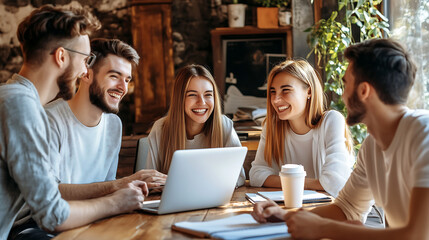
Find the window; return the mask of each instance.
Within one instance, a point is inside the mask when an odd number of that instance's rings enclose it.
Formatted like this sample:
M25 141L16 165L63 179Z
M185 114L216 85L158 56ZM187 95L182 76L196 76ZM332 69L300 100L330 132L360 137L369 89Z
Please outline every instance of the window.
M426 40L429 39L429 1L425 0L394 0L390 1L386 1L386 12L390 21L392 37L400 42L407 47L416 63L418 69L415 83L409 97L408 106L412 108L422 108L429 109L429 41Z

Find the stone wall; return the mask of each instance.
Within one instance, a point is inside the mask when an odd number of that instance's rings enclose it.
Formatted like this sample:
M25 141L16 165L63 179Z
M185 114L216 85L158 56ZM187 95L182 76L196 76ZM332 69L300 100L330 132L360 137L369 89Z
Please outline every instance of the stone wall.
M32 10L45 4L64 5L80 5L90 9L99 18L102 23L102 29L92 37L117 38L132 45L130 10L129 5L130 0L13 0L4 0L0 2L0 82L4 82L14 73L19 71L23 61L16 35L17 26L22 19L29 14ZM211 55L210 30L214 28L227 25L226 6L221 0L174 0L172 6L172 23L174 46L174 61L176 69L189 63L197 63L206 65L211 67Z
M16 34L17 26L21 20L36 8L48 3L58 5L67 5L76 6L80 5L91 9L94 14L99 18L103 26L101 30L92 37L97 37L118 38L130 44L132 40L131 34L130 15L127 6L127 0L60 0L53 1L43 0L20 0L16 1L6 0L0 4L0 68L0 82L6 81L13 72L18 72L22 63L22 58Z
M221 0L195 0L191 1L178 0L173 1L172 12L173 47L174 51L174 64L176 69L188 64L193 63L203 64L211 68L212 66L211 43L210 30L215 29L213 28L227 26L227 22L226 5L222 5Z
M23 61L16 33L17 26L32 10L45 4L76 6L80 5L91 10L93 14L99 18L102 24L102 29L92 36L96 37L117 38L132 45L130 0L4 0L0 2L0 83L4 82L14 73L19 71ZM210 37L210 30L217 27L227 26L226 4L228 0L222 3L222 0L173 0L172 7L172 19L174 62L175 70L187 64L196 63L212 68L212 61ZM121 110L119 115L124 125L124 134L132 134L132 124L134 120L133 103L133 87L131 84L129 94L125 97L121 103Z

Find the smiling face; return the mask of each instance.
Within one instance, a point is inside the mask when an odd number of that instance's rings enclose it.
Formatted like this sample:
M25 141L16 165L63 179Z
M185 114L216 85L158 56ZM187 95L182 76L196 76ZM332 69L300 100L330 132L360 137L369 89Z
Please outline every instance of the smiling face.
M305 110L307 103L309 97L311 96L309 92L308 87L300 80L285 72L279 72L274 78L270 87L270 98L271 104L277 113L280 120L289 120L291 121L299 119L305 119Z
M214 91L213 86L210 81L203 77L193 77L190 81L187 88L185 98L185 117L187 124L192 124L203 125L211 115L213 111L214 103Z
M114 55L109 54L102 62L98 64L99 67L94 72L93 81L89 87L89 91L91 103L100 108L103 112L112 113L117 113L119 110L119 103L128 91L128 83L131 81L132 67L131 63L125 59Z

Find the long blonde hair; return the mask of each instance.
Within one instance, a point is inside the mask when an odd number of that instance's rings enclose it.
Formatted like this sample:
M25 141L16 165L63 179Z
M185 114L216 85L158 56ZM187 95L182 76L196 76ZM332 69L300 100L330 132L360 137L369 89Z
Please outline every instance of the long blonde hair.
M279 73L284 72L302 81L310 90L311 97L307 102L305 109L305 122L307 126L313 129L319 127L326 112L326 99L318 76L311 65L306 60L286 60L273 68L268 76L267 99L267 115L264 123L266 128L266 143L264 151L264 158L268 165L271 166L273 158L280 167L280 164L284 159L284 141L286 133L289 127L289 121L280 120L270 100L270 89L274 79ZM347 126L345 130L346 145L347 149L351 152L352 146L350 135Z
M223 146L223 135L222 120L221 105L218 90L214 80L210 72L204 66L192 64L184 67L178 71L172 91L170 102L170 107L162 127L162 131L159 155L160 161L161 159L160 171L167 174L170 166L173 153L177 150L185 149L186 138L185 105L185 94L191 80L196 77L201 77L211 82L213 87L214 101L214 108L211 115L204 124L203 131L208 140L207 145L212 148Z

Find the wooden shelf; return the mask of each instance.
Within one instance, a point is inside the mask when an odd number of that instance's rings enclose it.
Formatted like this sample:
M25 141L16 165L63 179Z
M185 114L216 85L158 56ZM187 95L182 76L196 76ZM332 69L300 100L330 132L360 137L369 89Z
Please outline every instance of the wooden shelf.
M287 57L292 59L293 53L293 49L292 26L288 26L282 27L265 29L259 28L252 26L246 26L242 28L217 28L211 31L211 38L213 53L213 57L214 77L217 85L219 89L220 94L223 98L225 91L225 72L223 60L223 51L222 40L227 39L237 38L249 36L250 37L261 37L265 35L272 36L280 36L284 38L286 44L285 48Z
M263 34L269 34L286 33L290 32L292 30L292 26L288 26L275 28L269 28L267 29L263 28L259 28L252 26L244 26L246 27L238 28L226 28L228 27L221 28L217 28L213 30L211 30L212 37L215 35L244 35Z

